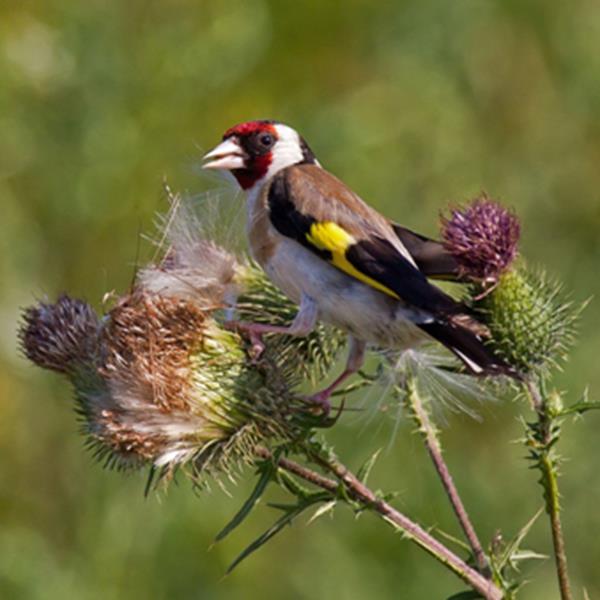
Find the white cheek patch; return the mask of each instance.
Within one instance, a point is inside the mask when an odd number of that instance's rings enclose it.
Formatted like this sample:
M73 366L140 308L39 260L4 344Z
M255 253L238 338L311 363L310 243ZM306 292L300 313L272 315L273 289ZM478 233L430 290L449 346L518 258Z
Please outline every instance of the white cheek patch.
M284 125L278 124L274 126L278 135L278 139L273 149L273 158L266 175L265 179L269 179L281 170L292 165L302 162L303 156L299 135L294 129Z

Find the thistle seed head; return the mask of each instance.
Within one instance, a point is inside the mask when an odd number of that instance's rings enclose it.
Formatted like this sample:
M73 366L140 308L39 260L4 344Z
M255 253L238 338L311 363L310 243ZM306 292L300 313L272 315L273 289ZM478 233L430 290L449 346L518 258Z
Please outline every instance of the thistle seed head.
M165 411L176 409L184 410L189 408L186 396L186 387L190 374L190 355L202 342L203 325L208 315L191 302L175 298L137 292L121 299L108 315L102 333L103 361L99 368L102 375L116 385L132 389Z
M297 436L299 431L295 417L301 409L301 402L291 389L293 382L270 360L259 368L247 357L244 340L237 334L223 329L210 312L187 300L150 294L137 288L133 293L122 298L104 318L102 326L89 305L63 296L55 305L43 304L28 309L20 336L28 356L41 366L67 374L74 385L84 431L96 453L107 465L122 468L137 467L150 463L169 471L188 462L196 475L226 471L239 462L252 460L254 446ZM90 337L91 324L96 324ZM74 306L77 310L64 310Z

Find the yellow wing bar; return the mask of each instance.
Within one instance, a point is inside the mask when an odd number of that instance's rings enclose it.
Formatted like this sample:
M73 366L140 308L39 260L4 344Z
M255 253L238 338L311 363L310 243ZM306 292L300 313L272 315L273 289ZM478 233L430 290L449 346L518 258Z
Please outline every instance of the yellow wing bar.
M357 243L355 238L336 223L330 221L326 222L317 222L312 224L309 231L306 235L307 241L320 250L325 250L330 252L332 256L331 263L337 268L358 280L394 298L398 299L399 297L396 293L376 280L364 274L354 267L346 258L346 252L352 245Z

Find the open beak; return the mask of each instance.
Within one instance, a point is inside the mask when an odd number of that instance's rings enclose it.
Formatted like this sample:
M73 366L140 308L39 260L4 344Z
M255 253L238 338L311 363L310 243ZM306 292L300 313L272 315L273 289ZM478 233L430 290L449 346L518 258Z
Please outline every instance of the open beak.
M246 155L245 153L235 138L228 138L203 157L203 161L207 161L202 166L203 169L208 169L231 170L244 168Z

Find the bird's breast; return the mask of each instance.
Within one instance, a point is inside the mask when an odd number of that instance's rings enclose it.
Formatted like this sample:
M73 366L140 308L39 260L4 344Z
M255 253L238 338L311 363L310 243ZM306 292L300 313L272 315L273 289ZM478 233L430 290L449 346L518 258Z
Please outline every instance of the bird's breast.
M277 242L268 261L263 267L271 280L294 302L299 303L303 294L308 295L318 304L319 319L338 327L359 339L386 347L407 347L422 339L421 331L412 323L428 318L427 316L397 300L378 291L332 266L293 240L283 237Z
M266 270L268 264L276 249L280 236L271 223L269 218L267 202L268 186L265 186L253 193L249 193L247 199L247 235L250 253L253 259L255 260Z
M309 296L318 304L319 319L337 327L364 341L387 347L408 347L421 340L424 336L413 323L426 320L429 316L377 290L336 268L294 240L279 233L272 224L269 216L267 199L269 185L247 195L247 234L251 255L261 266L273 282L293 301L299 304L303 294Z

